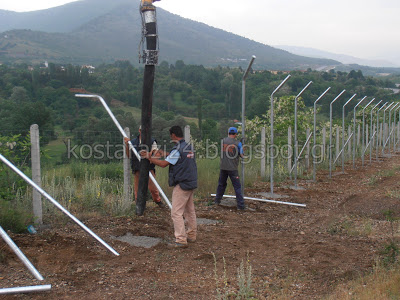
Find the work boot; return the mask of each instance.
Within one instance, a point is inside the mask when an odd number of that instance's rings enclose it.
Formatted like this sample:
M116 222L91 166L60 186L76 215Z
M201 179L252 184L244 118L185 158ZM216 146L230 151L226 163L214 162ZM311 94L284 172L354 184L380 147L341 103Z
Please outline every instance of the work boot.
M175 242L171 243L170 243L166 246L169 248L187 248L188 246L188 244L184 244Z
M160 208L165 208L166 207L164 203L161 201L157 202L155 202L158 206Z

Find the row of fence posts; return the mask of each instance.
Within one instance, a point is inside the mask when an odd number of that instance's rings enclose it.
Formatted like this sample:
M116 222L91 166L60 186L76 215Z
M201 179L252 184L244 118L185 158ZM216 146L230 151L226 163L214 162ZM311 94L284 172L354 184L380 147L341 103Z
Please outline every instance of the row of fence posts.
M364 134L367 131L365 123L365 109L376 100L373 98L362 110L363 119L362 126L362 147L361 151L362 163L364 167L364 157L369 145L370 155L370 161L372 158L372 148L376 140L376 158L378 161L378 151L380 146L383 156L388 143L390 156L391 139L393 139L394 152L397 144L394 132L396 127L396 113L400 106L400 102L385 103L378 110L376 116L376 128L372 127L373 117L372 111L382 102L382 100L371 109L371 119L369 143L367 141L369 136ZM342 155L342 170L344 173L344 153L346 145L350 143L351 136L353 139L353 169L355 165L356 152L359 151L358 147L359 143L356 144L356 112L357 108L368 96L363 97L354 107L353 118L353 132L348 134L348 139L344 143L345 133L345 106L357 95L355 94L343 105L342 138L342 148L338 150L339 141L336 145L338 152L335 159L333 157L333 123L332 116L333 112L332 108L334 103L347 91L345 89L336 96L334 100L330 102L330 127L329 134L330 134L328 151L329 153L329 177L332 177L332 166L339 158L340 152ZM269 151L270 155L270 194L272 198L274 194L274 160L276 156L274 152L274 94L290 79L291 75L288 75L276 88L271 94L270 99L270 131L271 129L270 142L271 147ZM297 98L313 83L310 81L295 98L294 146L294 174L295 188L297 188L297 163L300 158L298 154L297 123ZM324 93L320 95L314 103L314 147L316 143L316 104L327 92L331 88L329 87ZM314 168L313 171L313 178L315 181L316 175L316 163L314 154L313 159ZM380 118L378 113L384 108L382 123L379 122ZM386 112L389 108L389 122L386 124ZM307 134L305 148L312 136ZM394 109L394 122L391 121L392 112ZM379 129L381 139L376 138ZM382 129L379 128L379 124L384 124ZM337 139L340 133L337 133ZM397 140L400 138L397 135Z
M30 126L31 146L31 157L32 177L32 181L40 187L41 185L41 176L40 157L39 134L39 127L36 123ZM122 208L125 212L131 205L133 200L132 195L133 188L132 185L132 174L130 162L130 158L126 156L124 150L123 167L124 180L123 183L123 199ZM35 219L35 224L43 224L42 207L41 194L34 188L32 193L33 207L33 212ZM186 125L184 129L184 136L185 140L190 140L190 126ZM126 136L130 137L130 128L124 128L124 132L126 133ZM121 143L124 143L123 139Z
M347 134L344 127L337 127L334 131L331 126L329 133L329 141L326 127L321 128L320 137L317 136L317 131L315 127L312 134L310 128L305 129L304 142L300 150L297 134L295 136L291 127L288 128L287 135L287 143L286 147L288 151L283 159L287 159L287 171L288 177L297 176L298 163L303 157L303 168L308 171L313 164L313 178L315 181L316 166L327 162L328 158L330 162L330 177L332 167L335 167L338 160L341 160L342 172L344 172L344 163L358 156L362 156L362 164L364 167L364 158L369 150L369 160L372 161L373 153L375 151L376 160L383 156L387 149L389 156L391 151L395 152L400 139L400 122L391 122L391 114L389 115L390 123L379 122L379 112L386 107L395 107L400 108L400 103L395 105L389 105L386 103L377 111L376 118L376 124L373 119L373 109L371 113L370 125L365 123L365 119L363 114L363 124L356 127L349 125L347 129ZM40 157L39 138L39 126L35 124L30 127L31 137L31 141L32 179L37 185L41 185ZM125 154L123 161L124 184L123 187L124 194L122 206L124 210L128 209L131 205L133 200L132 195L132 184L130 160ZM267 148L266 127L261 128L260 142L261 148L260 171L261 178L266 178ZM42 224L42 212L41 197L40 193L33 189L33 211L36 221L35 223ZM191 141L190 125L184 127L184 140ZM131 136L129 127L124 129L127 136ZM312 136L314 140L313 147L311 143ZM317 147L319 150L318 160L317 157ZM380 102L373 107L374 110L377 107Z

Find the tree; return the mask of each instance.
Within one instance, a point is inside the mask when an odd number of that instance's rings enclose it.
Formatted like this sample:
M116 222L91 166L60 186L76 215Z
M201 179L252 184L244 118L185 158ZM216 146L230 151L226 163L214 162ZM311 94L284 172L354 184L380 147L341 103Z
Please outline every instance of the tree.
M12 93L10 99L11 100L15 103L17 104L21 104L29 101L30 99L27 92L25 88L20 86L17 86L12 89Z

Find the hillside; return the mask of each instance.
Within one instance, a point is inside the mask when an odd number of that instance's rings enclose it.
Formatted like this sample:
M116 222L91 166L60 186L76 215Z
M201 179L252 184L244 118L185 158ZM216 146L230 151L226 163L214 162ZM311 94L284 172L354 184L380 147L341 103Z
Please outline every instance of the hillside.
M139 1L132 3L125 0L120 0L112 4L107 1L83 0L47 10L25 13L18 13L6 11L0 11L0 29L5 30L0 39L0 62L37 62L48 60L57 63L97 64L106 63L111 63L117 60L130 60L133 64L138 65L137 53L141 31L141 22L138 10ZM283 50L277 49L219 29L172 14L158 7L157 14L159 27L160 49L160 62L164 60L173 63L178 60L182 60L190 64L201 64L207 66L220 66L246 67L249 59L252 55L258 56L254 68L283 70L294 69L320 68L326 66L341 65L336 61L327 59L311 58L295 55Z

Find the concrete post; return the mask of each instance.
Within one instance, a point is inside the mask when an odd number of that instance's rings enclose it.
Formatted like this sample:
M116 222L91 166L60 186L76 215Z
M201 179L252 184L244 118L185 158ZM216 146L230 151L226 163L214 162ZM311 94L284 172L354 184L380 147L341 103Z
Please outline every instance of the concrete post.
M39 128L37 124L30 125L31 145L32 181L41 187L41 182L40 161L40 155L39 132ZM33 214L35 218L35 224L39 225L43 224L42 207L41 194L34 188L32 192L33 198Z
M188 143L192 142L190 140L190 126L188 125L186 125L184 129L184 138L187 143Z
M351 151L352 147L351 142L352 144L352 139L350 139L348 143L348 156L350 160L352 153ZM348 136L349 138L352 132L352 129L350 125L348 128Z
M325 160L326 156L326 129L327 128L323 127L322 134L322 154L323 158L321 159Z
M288 161L287 163L288 171L291 179L292 160L293 158L293 151L291 151L292 149L292 135L291 128L289 125L288 130Z
M306 148L305 160L306 164L306 169L309 169L310 165L310 142L308 142ZM306 130L306 141L310 135L310 130L308 127Z
M339 127L336 127L336 145L335 160L336 160L339 155L340 151L340 132L339 134L340 130Z
M131 180L131 175L130 158L126 155L126 151L124 151L123 162L124 181L123 192L123 198L122 211L126 212L127 211L128 211L131 205L132 201L131 193L132 189ZM124 130L127 136L130 138L130 130L127 126Z
M262 127L261 132L261 147L262 151L261 164L261 177L262 179L265 178L265 174L266 156L266 128L264 127Z

